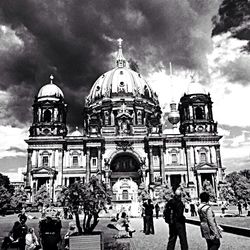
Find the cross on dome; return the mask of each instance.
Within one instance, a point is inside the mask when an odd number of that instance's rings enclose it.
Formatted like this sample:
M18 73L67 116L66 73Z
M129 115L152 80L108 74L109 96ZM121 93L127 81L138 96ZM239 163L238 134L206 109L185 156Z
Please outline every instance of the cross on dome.
M124 39L121 38L117 39L118 45L118 50L116 62L117 67L121 68L126 66L126 60L123 55L122 48L122 44L123 40Z
M54 77L51 73L50 78L50 83L53 84Z
M122 48L122 44L123 40L124 39L121 38L117 39L119 47L120 48Z

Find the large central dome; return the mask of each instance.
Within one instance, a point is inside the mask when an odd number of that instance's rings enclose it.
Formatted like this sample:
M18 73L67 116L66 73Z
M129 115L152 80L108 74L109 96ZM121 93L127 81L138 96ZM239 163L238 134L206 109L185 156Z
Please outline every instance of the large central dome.
M91 135L96 136L102 134L102 136L113 136L117 135L124 136L137 135L144 136L148 133L161 133L161 124L160 126L161 111L156 93L152 91L151 87L141 75L128 67L122 52L121 39L118 39L119 47L116 62L116 67L100 76L94 84L86 100L84 111L84 130Z
M92 88L88 97L88 99L91 103L101 98L106 97L111 98L120 95L130 95L134 97L144 96L146 98L153 98L155 97L152 90L148 83L144 80L140 74L126 67L121 68L117 67L105 73L97 79Z
M101 75L95 82L87 98L87 104L95 103L94 102L103 98L110 98L118 96L132 96L133 98L138 97L143 97L147 99L151 99L154 102L158 102L157 96L152 90L150 86L142 76L138 73L127 67L127 63L122 53L121 43L119 43L119 48L117 56L116 63L117 67Z

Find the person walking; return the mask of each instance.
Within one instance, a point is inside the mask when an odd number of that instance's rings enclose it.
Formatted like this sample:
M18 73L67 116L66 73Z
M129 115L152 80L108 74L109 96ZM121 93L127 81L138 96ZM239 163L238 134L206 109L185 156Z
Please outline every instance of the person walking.
M169 224L169 237L168 241L167 250L174 250L175 248L176 241L178 236L180 240L181 250L188 250L188 245L186 233L185 216L183 215L185 206L184 205L181 199L181 190L177 189L173 198L168 201L165 206L164 213L165 222Z
M151 202L151 199L148 199L148 202L143 205L145 209L145 226L146 226L145 230L145 234L148 235L150 234L154 234L154 230L153 215L154 206Z
M242 215L242 205L240 201L239 200L237 206L238 208L239 216Z
M190 204L190 208L191 216L194 217L192 216L197 216L197 214L194 202L192 201Z
M158 203L156 203L155 208L156 215L156 219L158 219L159 215L160 207Z
M200 225L202 237L206 239L207 245L207 249L210 250L215 250L219 249L220 245L221 231L219 227L216 222L214 213L212 210L211 206L208 204L209 200L209 194L206 192L201 192L200 197L201 203L198 208L198 212L200 219Z
M226 214L225 213L226 208L227 210L226 204L227 203L222 202L221 207L222 215Z
M146 229L146 223L145 210L145 206L146 202L145 201L142 205L141 210L141 215L143 219L143 233L145 233Z
M246 199L243 205L245 209L246 212L248 209L248 204Z

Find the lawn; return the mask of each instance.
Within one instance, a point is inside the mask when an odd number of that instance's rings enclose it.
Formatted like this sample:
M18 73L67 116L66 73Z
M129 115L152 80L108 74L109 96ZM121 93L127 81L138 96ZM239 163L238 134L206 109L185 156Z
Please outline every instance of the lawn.
M225 218L221 217L216 217L217 222L220 224L224 224L232 226L241 227L249 228L250 230L250 217L223 217Z

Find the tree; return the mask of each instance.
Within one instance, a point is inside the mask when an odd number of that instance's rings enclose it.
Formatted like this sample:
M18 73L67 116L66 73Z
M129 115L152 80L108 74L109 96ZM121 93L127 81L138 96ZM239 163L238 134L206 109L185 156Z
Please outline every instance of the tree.
M159 192L159 201L161 202L170 200L173 196L174 194L172 188L167 184L162 184Z
M24 189L19 188L17 189L16 189L11 197L10 202L11 207L15 208L16 209L20 210L24 207L28 197L27 193L23 190Z
M250 179L249 170L240 170L242 171L238 172L235 171L227 175L225 179L227 182L228 183L222 192L224 193L223 197L227 198L230 194L231 196L231 198L230 199L235 202L239 201L240 200L246 200L250 201ZM230 191L229 192L229 193L226 192Z
M51 198L49 193L45 184L43 185L42 185L34 196L34 201L38 206L43 207L44 205L47 206L51 204Z
M228 182L227 182L221 186L220 191L220 196L222 200L225 200L230 203L236 203L237 200L235 194L234 190L232 188L230 183Z
M106 204L111 202L111 196L110 192L103 183L98 180L97 177L91 177L90 182L84 184L80 182L76 182L69 187L63 187L61 193L58 198L63 205L68 205L72 206L73 212L75 215L76 223L78 230L80 234L84 231L86 233L91 233L99 222L98 218L100 210L106 210ZM80 208L84 211L83 228L80 224L79 214L79 210Z
M209 193L210 199L212 201L216 201L216 198L213 186L211 185L210 181L206 180L203 182L202 190L203 188L203 191Z
M11 194L3 185L0 185L0 212L1 214L5 214L5 210L7 209L9 204L10 204L10 200Z
M13 193L14 192L14 188L11 184L10 186L10 182L9 177L4 175L0 173L0 186L2 186L6 188L10 193Z
M150 195L147 187L145 183L143 182L142 182L139 187L138 190L138 201L141 202L144 200L149 199L150 197Z

